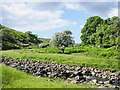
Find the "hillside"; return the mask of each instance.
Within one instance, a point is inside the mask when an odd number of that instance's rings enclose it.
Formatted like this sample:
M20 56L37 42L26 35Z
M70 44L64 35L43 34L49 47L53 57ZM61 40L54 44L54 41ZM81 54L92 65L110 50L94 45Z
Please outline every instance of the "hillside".
M40 41L41 39L42 43L50 43L48 42L52 39L43 38L39 38Z
M31 34L33 33L29 31L24 33L20 32L10 28L4 26L0 24L0 36L2 37L1 41L2 39L2 48L3 50L12 49L18 49L26 47L30 47L32 45L38 44L42 42L43 41L39 40L37 36L33 34Z

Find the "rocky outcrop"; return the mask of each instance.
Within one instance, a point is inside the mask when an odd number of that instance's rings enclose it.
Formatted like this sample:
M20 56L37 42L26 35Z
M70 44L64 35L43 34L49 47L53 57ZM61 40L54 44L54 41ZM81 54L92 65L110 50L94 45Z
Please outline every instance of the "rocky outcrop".
M74 83L85 83L89 82L96 85L100 87L119 87L120 85L120 72L116 72L115 70L111 71L106 71L94 68L88 67L84 67L67 65L56 63L47 62L41 61L24 60L16 58L17 59L13 58L9 57L10 58L2 57L1 58L1 62L8 66L10 66L16 68L20 70L22 70L27 73L30 73L36 76L47 77L54 78L58 77L64 79L65 79L69 82Z

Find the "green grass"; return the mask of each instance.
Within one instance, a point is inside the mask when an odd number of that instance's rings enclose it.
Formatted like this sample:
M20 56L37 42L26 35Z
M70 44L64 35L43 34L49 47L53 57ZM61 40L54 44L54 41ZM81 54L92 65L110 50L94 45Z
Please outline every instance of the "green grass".
M103 57L101 58L107 58L120 59L120 52L119 54L120 50L120 47L118 50L118 46L114 46L109 48L104 48L102 47L100 48L88 46L83 46L85 47L81 46L77 46L79 47L69 47L65 48L65 54L71 54L78 55L82 55L92 57L90 56L99 58ZM43 53L61 53L63 52L59 49L54 47L40 48L37 47L33 49L32 48L32 52ZM28 52L31 51L31 50L27 50ZM26 52L26 50L21 50L24 51Z
M54 79L52 79L45 77L41 77L39 78L35 76L33 76L30 74L20 71L19 71L14 68L12 68L8 66L2 65L2 88L90 88L94 87L92 88L97 88L95 85L85 84L80 85L78 84L67 83L66 81L58 78Z
M116 69L117 71L120 70L120 66L118 65L119 59L119 55L117 47L113 47L105 49L105 48L86 47L70 47L65 49L65 54L61 54L61 51L57 48L52 48L48 47L46 48L27 49L11 50L1 51L0 55L5 56L3 57L8 57L24 59L45 61L49 62L53 62L62 64L77 65L92 67L93 67L105 70L108 69L108 70L112 70ZM4 65L2 65L2 71L3 71L2 75L0 73L0 77L2 76L2 87L7 88L51 88L49 87L54 88L90 88L93 86L89 84L85 85L86 84L81 85L68 83L65 81L61 79L57 78L53 81L55 82L50 81L49 82L50 78L41 77L39 78L26 73L21 71L19 71L14 68L9 67ZM94 86L92 87L97 87L95 86Z
M54 62L62 64L78 65L84 66L93 67L106 70L106 69L110 70L114 70L114 69L118 71L120 67L119 68L118 61L120 60L116 59L100 58L92 57L83 55L80 53L65 54L49 53L42 53L38 52L42 49L23 49L21 50L12 50L2 51L2 56L6 57L10 57L24 59L34 60L38 60L50 62Z
M120 52L119 54L120 48L117 47L119 46L115 46L108 48L104 48L100 47L102 48L92 47L84 47L80 46L82 47L77 47L73 48L72 46L72 48L68 48L68 52L70 50L75 50L72 52L76 52L76 51L79 53L72 53L75 55L83 55L91 57L91 56L93 57L102 58L100 57L104 58L115 59L120 59Z
M2 87L2 64L0 64L0 90Z

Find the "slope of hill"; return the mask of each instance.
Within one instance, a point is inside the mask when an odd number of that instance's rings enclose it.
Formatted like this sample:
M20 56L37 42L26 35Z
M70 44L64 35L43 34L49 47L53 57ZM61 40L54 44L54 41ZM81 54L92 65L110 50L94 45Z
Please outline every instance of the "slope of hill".
M17 31L13 29L11 29L2 25L0 25L0 35L2 43L2 48L3 50L12 49L19 49L24 47L28 47L32 45L41 43L42 41L38 39L38 37L36 35L32 34L33 33L29 31L24 33Z
M42 43L47 43L48 44L49 43L51 39L44 38L40 38L38 39L42 41Z

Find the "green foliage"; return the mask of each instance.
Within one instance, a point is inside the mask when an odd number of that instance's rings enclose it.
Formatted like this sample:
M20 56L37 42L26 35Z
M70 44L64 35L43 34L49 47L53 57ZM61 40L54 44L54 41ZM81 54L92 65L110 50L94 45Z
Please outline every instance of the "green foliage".
M74 43L73 38L69 35L72 35L72 32L68 30L63 31L65 32L59 32L55 33L51 41L50 41L52 45L56 47L60 47L65 46L63 47L68 47L69 45Z
M44 78L42 77L39 78L26 73L21 71L19 71L14 68L9 67L1 64L0 65L2 65L2 88L93 88L91 87L97 88L94 84L93 86L89 84L85 85L86 84L81 85L68 83L67 82L63 80L58 78L54 79L52 79L45 77Z
M89 17L89 18L81 31L82 35L81 36L82 43L86 45L87 44L92 44L90 43L94 44L93 40L94 42L94 36L96 35L94 35L90 38L91 35L95 33L96 33L96 27L99 25L101 25L99 24L103 22L103 18L102 20L99 16L95 16L93 17Z
M38 36L31 33L33 32L28 31L26 32L25 33L26 37L27 35L27 40L31 43L37 44L41 42L37 37Z
M0 35L2 38L2 48L3 50L12 49L19 49L23 47L27 47L31 45L40 43L41 41L37 38L38 37L30 32L26 32L25 34L21 32L8 28L2 25L1 26Z
M87 45L100 45L106 47L106 46L110 47L108 46L120 45L120 25L119 18L115 16L116 17L109 18L104 20L97 16L93 16L95 17L91 17L89 18L81 31L82 35L81 36L82 44Z
M72 36L71 38L72 32L68 30L64 30L66 31L60 32L55 33L50 42L52 46L61 48L61 49L63 52L64 54L64 50L66 46L67 47L72 44L74 44L74 41Z

